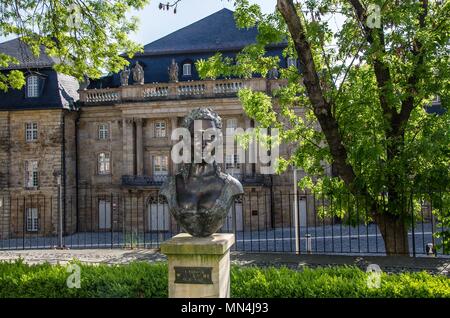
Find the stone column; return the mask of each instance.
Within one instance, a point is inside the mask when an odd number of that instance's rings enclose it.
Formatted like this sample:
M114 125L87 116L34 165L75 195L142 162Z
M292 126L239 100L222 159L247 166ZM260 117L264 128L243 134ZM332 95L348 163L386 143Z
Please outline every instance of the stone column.
M257 157L257 152L255 151L253 151L254 158L251 158L251 152L250 147L252 146L250 143L249 148L246 149L246 162L244 165L244 175L248 176L252 176L253 172L252 173L252 168L254 164L249 162L251 161L249 160L253 159L253 163ZM251 128L251 119L247 117L244 118L245 124L245 125L244 129Z
M133 120L129 118L124 118L123 121L123 175L134 175L134 157L133 148L134 143L133 136Z
M137 158L136 161L137 169L136 167L137 173L137 175L141 176L144 174L143 159L143 122L142 118L137 118L139 119L135 119L136 129L136 154Z
M230 298L230 248L234 244L235 240L234 234L222 233L217 233L205 238L193 237L186 233L181 233L166 241L161 244L161 252L168 256L169 268L169 298Z
M169 138L171 138L172 131L178 127L178 117L172 117L171 120L171 129L170 133ZM171 154L170 152L169 157L171 167L171 171L172 175L175 175L176 173L176 164L174 164L171 158ZM170 142L172 146L178 141L174 140Z

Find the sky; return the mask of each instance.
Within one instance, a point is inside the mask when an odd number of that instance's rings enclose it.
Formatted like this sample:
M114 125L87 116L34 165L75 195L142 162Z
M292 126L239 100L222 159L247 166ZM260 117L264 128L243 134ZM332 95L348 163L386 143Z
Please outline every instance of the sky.
M131 39L140 44L145 45L177 30L201 19L211 14L224 8L233 9L234 0L182 0L178 5L177 12L175 15L172 11L163 11L158 8L160 2L167 3L168 1L172 3L175 0L150 0L150 2L143 10L130 12L129 16L135 16L139 18L139 30L135 33L129 35ZM250 0L250 3L255 3L260 5L264 13L269 13L274 11L276 4L276 0ZM15 38L15 36L5 37L0 37L0 42Z
M178 4L177 13L175 14L171 11L167 11L159 10L158 6L160 2L166 3L174 0L151 0L149 5L145 9L138 12L132 12L131 14L138 17L140 22L139 27L139 31L130 35L131 39L138 43L145 45L190 24L216 12L224 8L232 10L234 1L226 0L183 0ZM276 0L250 0L250 3L255 3L260 5L264 13L270 13L274 11L276 4Z

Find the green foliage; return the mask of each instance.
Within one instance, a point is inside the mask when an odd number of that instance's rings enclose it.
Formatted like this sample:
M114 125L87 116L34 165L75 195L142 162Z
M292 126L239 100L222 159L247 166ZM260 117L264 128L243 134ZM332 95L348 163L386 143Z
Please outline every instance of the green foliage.
M231 296L236 298L281 297L285 298L294 297L324 297L328 298L345 297L450 297L450 279L444 276L434 276L424 273L382 274L380 288L371 289L367 287L368 274L355 267L342 267L307 269L296 271L285 268L271 268L263 269L254 267L244 268L233 266L231 270ZM72 262L80 266L81 288L67 288L66 281L70 274L66 270L67 266L46 264L34 265L27 265L22 260L14 263L0 263L0 298L7 298L15 297L36 298L54 297L61 298L131 297L135 298L168 297L167 263L156 263L136 262L125 265L84 265L76 261Z
M137 20L126 15L133 9L142 9L149 0L116 0L108 1L86 0L66 0L62 1L50 0L20 0L2 3L2 8L0 12L0 35L5 36L15 35L20 37L30 48L34 55L38 56L43 48L48 55L57 58L60 62L54 67L57 71L68 74L81 79L85 76L96 78L100 77L103 72L117 72L129 63L120 55L125 52L130 56L141 50L141 46L129 40L128 35L137 29ZM23 78L16 70L12 72L0 75L0 89L5 90L10 87L19 89L24 83ZM9 56L0 53L0 67L13 66L17 61L12 60Z

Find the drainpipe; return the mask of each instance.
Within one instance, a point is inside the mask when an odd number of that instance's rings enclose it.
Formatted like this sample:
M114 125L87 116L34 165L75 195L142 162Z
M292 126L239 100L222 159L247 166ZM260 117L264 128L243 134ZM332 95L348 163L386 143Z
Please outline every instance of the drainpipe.
M76 224L75 232L78 233L79 229L79 151L78 153L79 145L79 128L80 114L81 110L79 108L77 111L77 116L75 120L75 202L76 220Z
M61 178L61 189L62 187L61 196L61 202L62 206L61 208L63 225L62 228L62 232L63 236L66 231L66 179L67 181L66 174L66 149L65 145L66 141L65 134L65 118L66 112L67 111L63 110L62 115L61 125L62 135L62 144L61 151L62 161L61 159L62 164L61 171L62 169Z

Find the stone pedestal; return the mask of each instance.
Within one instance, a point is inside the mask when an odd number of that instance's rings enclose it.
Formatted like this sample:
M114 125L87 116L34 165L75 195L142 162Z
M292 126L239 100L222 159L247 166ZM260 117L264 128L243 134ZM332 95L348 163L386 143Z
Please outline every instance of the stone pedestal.
M230 297L230 248L235 243L235 234L221 233L214 234L210 237L204 238L193 237L186 233L181 233L166 241L161 244L161 252L168 256L169 268L169 298L226 298Z

